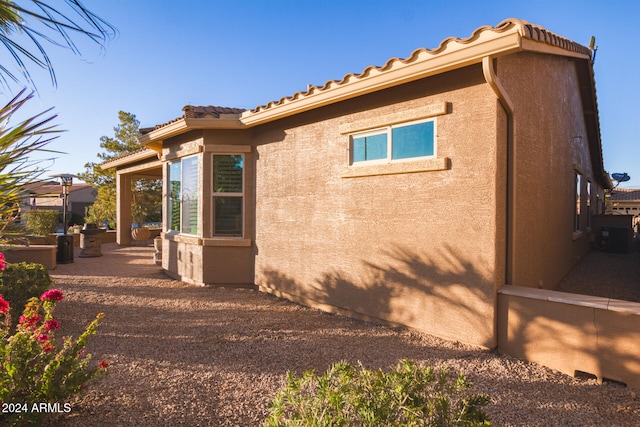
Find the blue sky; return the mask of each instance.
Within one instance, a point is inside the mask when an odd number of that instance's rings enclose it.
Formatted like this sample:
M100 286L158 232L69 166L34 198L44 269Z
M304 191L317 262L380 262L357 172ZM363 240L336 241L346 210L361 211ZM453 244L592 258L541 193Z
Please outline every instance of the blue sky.
M82 173L86 162L96 160L101 135L113 136L113 127L118 124L117 113L122 110L135 114L143 127L164 123L180 116L184 105L217 105L230 107L253 108L306 89L308 84L320 85L349 73L359 73L369 65L381 65L393 57L406 57L418 47L435 48L448 36L467 38L476 28L486 25L495 26L506 18L515 17L540 25L555 33L586 46L594 34L598 47L595 70L605 168L609 172L628 172L632 177L623 187L640 187L640 94L638 72L640 68L637 23L640 18L640 1L489 1L339 0L314 1L276 0L215 1L201 0L85 0L84 4L118 29L119 35L101 50L88 43L79 43L84 56L78 57L54 47L48 48L58 79L58 88L52 88L45 73L34 73L40 95L30 106L34 111L54 107L61 128L67 131L49 147L63 152L54 163L42 164L53 173Z

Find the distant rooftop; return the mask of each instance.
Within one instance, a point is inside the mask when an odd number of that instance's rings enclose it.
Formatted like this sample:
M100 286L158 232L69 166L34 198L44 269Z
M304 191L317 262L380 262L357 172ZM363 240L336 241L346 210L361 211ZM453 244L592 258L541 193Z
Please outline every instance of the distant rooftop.
M611 193L611 201L623 201L640 200L640 189L626 188L615 188Z

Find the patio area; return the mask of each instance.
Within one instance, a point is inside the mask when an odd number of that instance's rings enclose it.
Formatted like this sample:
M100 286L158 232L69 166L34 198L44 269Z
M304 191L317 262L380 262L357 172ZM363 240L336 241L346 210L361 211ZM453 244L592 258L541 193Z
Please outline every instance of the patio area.
M637 244L632 251L625 254L611 253L593 249L579 263L559 284L556 290L564 292L603 297L640 303L640 250Z

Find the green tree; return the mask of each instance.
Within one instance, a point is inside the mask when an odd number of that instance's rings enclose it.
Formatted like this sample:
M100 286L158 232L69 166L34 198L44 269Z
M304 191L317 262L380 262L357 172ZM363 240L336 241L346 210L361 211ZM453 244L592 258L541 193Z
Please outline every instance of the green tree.
M107 220L112 228L116 226L116 190L115 169L104 170L100 167L102 163L142 149L138 142L139 132L139 122L134 114L122 111L118 111L118 116L120 123L114 127L114 137L103 136L100 140L100 147L106 151L96 154L100 162L89 162L85 164L85 173L78 174L80 178L98 190L96 201L89 209L88 222L102 223ZM161 217L161 180L143 178L133 179L132 188L134 197L133 210L134 221L139 223L143 221L159 221Z

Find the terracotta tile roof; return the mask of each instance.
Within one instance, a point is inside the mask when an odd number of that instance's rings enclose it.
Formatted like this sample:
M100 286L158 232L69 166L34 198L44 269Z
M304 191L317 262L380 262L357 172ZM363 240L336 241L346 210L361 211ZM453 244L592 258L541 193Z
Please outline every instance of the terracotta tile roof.
M39 182L31 183L24 186L23 189L24 191L33 195L49 195L53 194L57 196L61 194L62 189L61 184L57 181L41 181ZM72 192L80 190L90 186L89 184L78 182L74 182L69 191Z
M359 74L349 73L340 80L330 80L322 86L309 85L307 91L296 93L288 97L284 97L277 101L273 101L253 109L250 113L256 113L302 98L335 88L348 83L365 78L375 73L380 73L391 69L398 64L409 64L422 59L427 55L435 56L446 51L453 44L470 44L480 38L484 33L489 32L501 33L512 29L514 25L518 27L522 37L538 42L542 42L565 50L590 56L591 52L588 48L551 32L542 27L519 19L511 18L503 21L495 27L483 26L478 28L467 38L450 37L442 41L438 47L434 49L419 48L412 52L410 56L404 59L396 57L390 59L382 66L369 66Z
M240 114L245 111L245 109L224 107L216 106L194 106L188 105L183 107L184 117L187 118L201 118L208 117L219 118L221 114Z
M622 188L615 188L611 193L611 201L640 201L640 189Z
M246 109L226 107L216 106L197 106L187 105L182 108L183 112L183 115L167 122L153 127L140 129L141 136L143 135L166 126L183 119L217 118L220 118L220 115L225 114L236 114L238 115L247 110Z

